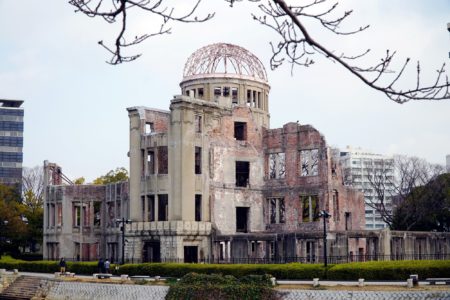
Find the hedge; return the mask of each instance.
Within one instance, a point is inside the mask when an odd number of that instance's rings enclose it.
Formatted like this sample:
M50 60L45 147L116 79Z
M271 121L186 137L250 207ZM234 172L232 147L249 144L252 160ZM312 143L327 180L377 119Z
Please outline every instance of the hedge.
M334 280L355 280L359 278L363 278L367 280L405 280L412 274L419 274L419 279L434 278L439 278L448 277L450 274L450 260L420 260L416 261L394 261L382 262L384 261L371 262L351 263L335 265L328 270L327 275L327 279Z
M180 278L189 273L231 275L237 278L249 275L259 275L270 274L278 279L309 280L316 278L335 280L355 280L362 278L369 280L406 280L410 274L418 274L420 279L432 277L437 278L450 276L450 260L422 260L420 261L395 261L365 262L330 265L325 269L322 264L303 264L299 263L279 264L194 264L172 263L155 263L127 264L121 265L116 274L141 275L172 277ZM17 269L21 271L51 273L59 271L58 261L37 261L31 262L13 259L3 256L0 262L0 268L10 269ZM97 262L67 262L67 270L79 274L92 274L97 272ZM115 266L111 265L111 270L115 271Z
M238 300L245 299L258 299L273 300L278 299L278 292L272 288L269 275L254 275L242 277L238 279L230 275L225 276L216 274L209 275L193 273L189 273L181 278L179 282L172 284L166 297L167 300L190 299L234 299Z

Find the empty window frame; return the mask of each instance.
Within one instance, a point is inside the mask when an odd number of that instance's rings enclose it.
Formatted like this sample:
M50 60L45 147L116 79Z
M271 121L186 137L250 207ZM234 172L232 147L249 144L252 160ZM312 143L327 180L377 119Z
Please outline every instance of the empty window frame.
M285 223L285 207L284 198L269 198L268 201L269 210L270 222L271 224L284 223Z
M248 226L249 208L247 207L236 207L236 232L248 232Z
M352 230L351 213L352 212L345 212L345 230Z
M230 94L230 87L223 87L223 95L224 97L228 97Z
M268 157L269 179L280 179L285 178L285 155L284 151L279 153L270 153Z
M202 88L198 88L198 96L199 98L203 98L204 96L204 89Z
M168 221L168 195L166 194L159 194L158 197L158 221Z
M246 161L236 161L235 169L236 173L236 186L239 187L247 187L249 184L250 163Z
M309 150L301 150L300 153L300 175L303 176L317 176L318 174L318 162L319 160L318 149L313 149Z
M247 126L246 122L234 122L234 138L237 140L246 140L247 138Z
M198 115L195 115L195 132L197 133L201 133L202 131L202 116Z
M215 87L214 90L214 96L217 97L221 96L221 87Z
M195 174L201 174L202 172L202 148L200 147L195 147Z
M79 227L81 224L81 210L80 206L76 205L73 208L73 219L74 227Z
M153 132L154 132L154 123L152 122L146 122L145 125L145 134L149 134Z
M151 222L155 221L155 196L153 195L147 195L148 208L147 213L147 219L150 223Z
M320 220L318 215L319 213L318 196L316 195L306 195L300 197L302 205L302 222L311 222Z
M232 103L234 104L238 104L238 88L231 88Z
M101 226L101 202L94 202L94 226L99 227Z
M158 174L168 174L168 147L166 146L158 146Z
M154 150L152 149L147 151L147 162L148 174L154 174L155 172L155 157Z
M142 219L144 222L147 221L146 218L146 209L145 200L146 202L145 196L141 196L141 209L142 207L141 213Z
M247 90L247 106L249 106L250 108L252 100L251 97L252 96L252 92L251 90Z
M63 204L59 203L57 205L57 226L62 226L62 205Z
M202 219L202 195L195 194L195 221L201 221Z

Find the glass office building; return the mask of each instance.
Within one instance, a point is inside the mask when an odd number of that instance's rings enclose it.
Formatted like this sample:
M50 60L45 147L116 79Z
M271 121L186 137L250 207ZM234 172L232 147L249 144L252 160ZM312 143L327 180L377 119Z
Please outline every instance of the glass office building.
M24 101L18 100L10 100L0 99L0 184L11 185L17 186L19 192L21 191L22 175L23 149L24 110L21 106Z

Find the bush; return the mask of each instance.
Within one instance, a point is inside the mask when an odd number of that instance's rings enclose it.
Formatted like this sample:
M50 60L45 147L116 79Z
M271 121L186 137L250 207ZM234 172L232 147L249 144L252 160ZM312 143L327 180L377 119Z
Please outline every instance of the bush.
M239 280L230 275L223 276L218 274L207 275L205 274L189 273L181 278L181 280L171 286L166 297L167 300L176 299L268 299L278 299L278 293L274 290L270 284L270 276L259 275L255 275L244 277Z
M156 263L128 264L121 266L115 273L115 265L111 265L111 269L114 273L121 274L158 276L180 278L189 273L206 274L216 274L229 275L242 280L252 280L250 279L240 279L250 275L262 275L269 274L278 279L305 280L316 278L335 280L355 280L362 278L369 280L406 280L410 274L418 274L420 279L446 277L450 274L450 260L428 261L417 261L356 262L344 264L330 265L326 270L322 264L302 264L298 263L280 264L193 264L171 263ZM32 262L14 259L8 256L3 256L0 260L0 268L10 269L17 269L21 271L51 273L59 271L58 261L36 261ZM92 274L97 272L97 262L67 262L67 271L79 274ZM254 277L261 279L262 277Z
M450 272L450 260L442 261L423 260L421 261L389 261L353 263L335 265L327 271L327 279L334 280L356 280L359 278L363 278L367 280L406 280L412 274L418 274L420 279L430 278L447 277Z

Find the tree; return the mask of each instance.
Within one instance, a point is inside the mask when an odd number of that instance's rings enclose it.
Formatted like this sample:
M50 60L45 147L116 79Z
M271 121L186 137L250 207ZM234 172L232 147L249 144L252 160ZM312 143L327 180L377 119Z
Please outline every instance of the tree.
M441 174L423 186L416 187L412 189L404 201L399 205L395 211L393 219L393 228L397 230L407 230L428 231L432 230L450 232L450 174Z
M4 250L13 253L17 253L20 247L24 247L27 242L27 236L28 228L25 215L26 207L21 201L21 198L16 189L12 187L0 184L0 248L1 246L0 256Z
M32 168L26 167L23 168L22 177L23 191L26 191L31 190L38 197L42 197L44 186L43 187L44 178L44 174L43 167L41 166L36 166Z
M116 170L111 170L105 175L99 177L94 180L93 183L97 185L114 183L128 180L128 172L125 168L121 167L119 168L114 169Z
M76 185L83 185L85 183L85 179L84 177L80 177L76 179L75 178L74 183Z
M368 25L347 31L339 30L342 24L353 11L346 11L335 17L338 2L330 4L329 0L311 0L304 5L290 4L295 1L275 0L267 0L267 4L263 4L264 0L247 0L257 3L261 15L253 14L253 19L275 31L279 36L280 40L271 44L273 55L270 61L271 68L275 69L286 61L293 66L311 66L316 62L311 58L317 54L322 56L339 65L362 81L367 86L385 94L391 100L398 103L404 103L411 100L439 100L450 99L449 83L448 77L445 73L445 63L438 69L435 81L429 85L423 85L420 79L421 67L418 61L416 67L416 82L409 88L398 87L398 83L410 62L408 57L397 72L392 71L392 67L396 51L387 50L381 61L374 63L370 66L363 66L357 63L358 59L366 55L371 49L365 50L356 55L340 54L317 41L310 33L305 21L310 20L316 21L322 29L338 35L351 35L368 29ZM109 23L114 23L120 19L120 30L116 37L114 46L108 46L99 40L99 44L112 54L109 64L118 64L136 60L142 54L124 55L123 51L128 47L136 45L155 35L161 35L170 33L171 29L167 27L170 22L181 22L185 23L200 22L205 22L214 17L214 12L198 18L195 14L202 0L197 0L185 14L176 15L175 6L171 7L167 6L168 0L69 0L70 4L76 7L76 12L80 12L90 17L100 17ZM130 22L128 13L141 10L152 17L160 18L161 22L159 29L153 32L136 35L130 41L126 33ZM224 0L231 5L243 0Z
M31 252L36 252L36 244L42 244L43 240L43 206L44 184L44 169L40 166L36 166L32 168L23 167L22 186L23 186L22 190L23 194L22 201L23 206L22 217L27 220L27 227L28 229L24 238L30 247Z
M444 167L440 165L428 163L426 160L415 157L410 157L402 155L395 155L392 161L383 160L381 165L376 166L372 169L367 169L367 173L366 177L370 185L370 188L374 190L375 197L367 199L366 204L377 211L388 226L392 228L393 224L393 210L396 206L401 204L407 197L412 198L416 195L410 193L417 188L426 184L444 172Z

